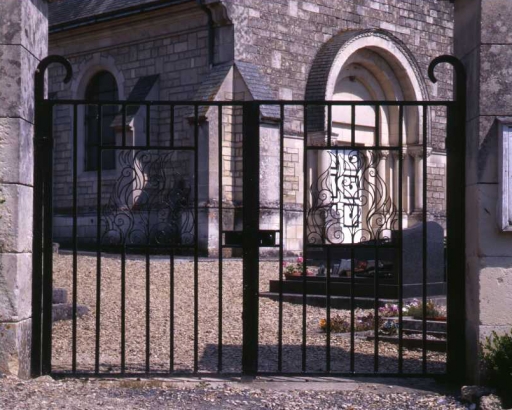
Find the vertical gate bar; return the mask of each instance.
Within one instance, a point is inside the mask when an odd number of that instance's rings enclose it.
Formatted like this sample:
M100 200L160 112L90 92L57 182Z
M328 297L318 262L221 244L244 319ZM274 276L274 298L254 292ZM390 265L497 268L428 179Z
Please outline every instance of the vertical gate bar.
M326 372L329 373L331 372L331 288L331 248L327 246L327 253L326 270L327 268L326 277L326 313L327 317L326 348Z
M355 277L354 279L355 271L355 251L354 247L351 247L351 266L350 289L350 373L355 373Z
M448 107L448 135L446 144L448 161L447 166L447 293L447 353L448 357L447 364L447 373L451 380L462 381L465 376L466 361L465 350L465 241L466 234L465 221L465 189L466 179L465 175L466 159L465 131L466 121L465 74L462 67L457 70L457 103Z
M170 356L169 365L169 369L170 373L174 373L174 311L175 307L174 294L174 259L175 251L173 245L176 245L176 243L171 243L170 258L170 302L169 312L170 318L169 351ZM170 147L174 149L175 143L175 106L173 103L170 107Z
M175 119L175 106L173 103L170 107L170 147L173 148L174 148L175 144L175 135L174 131Z
M198 276L198 244L199 240L198 236L199 212L198 203L199 185L198 181L199 173L198 169L199 153L199 141L198 106L197 102L194 106L194 184L194 212L195 216L194 233L194 373L198 373L198 328L199 324L198 309L198 293L199 289Z
M283 250L284 240L283 238L284 234L284 202L284 141L284 105L280 104L280 152L279 197L280 204L279 217L279 230L280 234L279 245L279 290L278 335L278 372L282 372L282 364L283 324L283 278L284 248Z
M350 315L351 319L350 340L351 347L350 354L350 372L355 373L355 276L355 249L352 245L351 249L351 270L350 293ZM351 104L351 148L355 148L356 140L356 114L355 105ZM352 244L353 246L355 241L355 236L352 236Z
M423 285L422 299L423 305L422 320L422 348L423 352L422 357L422 373L427 374L427 305L427 279L428 277L427 266L427 189L427 111L428 107L425 105L423 108L423 138L422 157L423 163L422 176L423 180L422 193L423 210L422 215L423 232L422 245L422 266L423 272L422 279Z
M146 373L150 373L150 341L151 343L150 336L151 331L150 326L150 321L151 317L150 312L151 305L150 294L150 256L149 252L150 248L150 241L149 237L150 231L149 220L148 218L147 236L147 240L145 252L145 274L146 278L145 289L145 296L146 302L145 311L145 342L146 346L145 357L145 369Z
M125 244L126 238L123 237L122 249L121 258L121 373L124 374L126 365L126 242Z
M243 339L242 364L243 374L254 376L258 370L259 296L258 292L259 282L259 248L260 182L259 178L260 160L260 133L259 129L260 107L257 102L244 102L243 109Z
M379 260L379 251L380 231L377 230L377 233L375 239L375 260L374 283L374 371L376 374L379 370ZM375 105L375 143L376 147L380 147L380 105ZM373 152L378 160L375 169L376 174L375 178L377 179L380 177L379 172L380 161L383 161L382 154L379 150L378 152ZM383 189L382 193L375 198L374 200L381 201L384 206L384 195L385 189ZM378 186L376 182L376 187Z
M125 247L126 243L126 239L122 234L121 239L122 239L121 258L121 324L120 335L121 339L120 344L120 368L121 374L125 373L126 352L125 327L125 317L126 305L125 301L126 283L126 251ZM126 104L123 102L121 106L122 114L122 147L125 148L126 146Z
M146 354L145 361L146 373L150 373L151 343L151 291L150 293L151 285L150 258L150 247L151 243L150 235L151 229L150 222L150 218L148 218L147 223L145 258L146 284L145 283L146 297L146 338L145 342L146 344ZM147 103L146 106L146 121L145 125L146 139L146 145L149 149L151 145L151 105Z
M121 335L121 364L121 374L124 374L126 369L126 239L123 234L122 238L121 263ZM126 103L122 102L122 147L126 148ZM135 145L134 141L133 145Z
M122 146L123 148L126 147L126 103L122 103Z
M73 249L72 274L72 290L73 294L72 305L72 372L76 374L77 360L77 164L78 158L77 151L78 137L77 139L78 129L77 124L78 122L77 113L78 115L77 104L73 104L73 155L73 171L72 214L73 222L72 233L73 237L72 242Z
M53 225L52 221L53 217L53 106L48 104L46 112L49 118L48 128L47 144L45 144L44 181L43 238L43 310L42 349L43 353L42 368L43 374L51 374L52 344L52 310L53 288Z
M36 134L34 147L34 196L33 203L34 207L33 214L33 232L32 249L33 253L32 282L32 336L31 373L32 377L37 377L41 375L41 361L42 357L41 353L41 343L42 323L41 319L42 313L42 288L43 284L42 269L42 241L43 231L42 216L44 192L43 187L43 180L42 173L38 171L42 169L41 164L44 163L40 157L42 156L41 144L38 135ZM36 129L36 133L41 125L37 122Z
M465 300L466 232L466 211L465 207L466 185L466 162L467 74L463 63L454 56L445 55L435 58L430 64L428 71L429 77L433 83L437 82L434 72L437 65L441 63L450 63L454 69L454 101L446 103L447 111L447 136L446 140L447 164L447 201L446 212L447 248L446 252L447 268L447 374L450 379L457 382L462 382L465 377L466 368L465 311Z
M150 125L151 119L151 106L150 104L146 104L146 122L145 126L146 138L146 145L148 148L151 144L151 134L150 136L151 128L151 123Z
M96 318L95 341L95 373L99 375L100 351L100 336L101 314L101 214L102 192L102 158L103 154L102 147L102 105L98 103L97 107L98 111L97 114L98 116L96 144L97 162L96 160L97 172L97 210L96 233L96 305Z
M302 372L306 372L307 350L307 318L306 316L307 312L306 305L307 291L306 287L307 253L307 203L308 199L307 186L307 171L304 176L303 187L303 245L302 288L303 286L302 293L302 367L301 365ZM303 153L303 169L307 170L308 122L308 106L304 103L304 130Z
M403 244L402 240L403 222L403 154L403 115L404 107L400 103L399 108L399 139L398 144L399 148L398 155L399 166L398 173L398 196L399 208L398 225L399 229L398 236L399 241L398 270L398 287L399 333L398 371L399 375L403 373Z
M218 372L221 373L223 368L223 287L223 106L219 104L218 107L218 209L219 221L218 256L219 260L218 305Z
M172 248L170 254L170 313L169 311L170 317L170 344L169 349L170 357L170 361L169 365L170 373L174 373L174 303L175 305L174 298L174 248Z
M355 125L356 117L356 106L352 104L351 107L351 148L355 148L356 146L356 123Z
M332 147L332 104L327 103L327 147Z
M33 212L32 265L32 329L31 352L31 373L32 377L37 377L41 375L42 355L42 299L43 277L42 263L43 255L43 219L44 197L44 175L40 170L44 168L44 142L48 132L48 125L51 117L47 115L45 100L45 82L44 72L37 70L35 76L35 97L34 128L35 132L34 139L34 170L33 175L34 181Z
M326 288L326 311L327 321L326 344L327 342L326 351L326 371L329 373L331 370L331 250L329 246L327 249L327 257ZM332 145L332 105L328 104L327 136L328 140L328 146L331 147ZM336 159L338 156L336 152Z

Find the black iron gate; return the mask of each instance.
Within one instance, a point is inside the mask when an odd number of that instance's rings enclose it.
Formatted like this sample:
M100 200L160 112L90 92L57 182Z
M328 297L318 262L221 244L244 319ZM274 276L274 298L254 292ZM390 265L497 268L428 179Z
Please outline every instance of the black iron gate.
M429 76L435 83L434 68L445 61L456 68L456 97L454 101L269 101L230 102L66 100L44 98L44 75L49 63L61 63L66 69L65 83L71 79L71 66L64 58L52 56L42 61L36 75L36 106L33 291L33 374L112 376L116 375L243 374L417 375L442 374L461 378L464 372L464 311L465 73L460 61L446 55L431 62ZM446 268L443 279L429 280L430 260L440 255L431 253L428 222L429 177L427 163L428 139L431 110L445 110L447 120L446 239ZM422 187L416 186L419 214L414 216L419 238L413 257L404 236L404 221L411 225L404 190L406 130L410 115L421 125L415 149L420 160L416 172ZM431 359L431 335L440 336L429 316L429 297L445 292L447 296L445 354ZM55 142L64 143L53 127L59 107L66 107L70 119L68 131L69 168L58 170L67 184L56 183L54 162ZM210 296L200 291L205 275L215 271L216 316L211 322L217 342L203 345L200 318L206 314L200 307ZM69 325L53 325L54 285L60 280L71 294ZM88 311L93 321L79 319L82 273L88 269L94 273L95 293ZM135 354L126 334L143 322L143 358L133 365L129 356ZM237 302L243 315L238 337L225 327L223 312ZM261 169L267 157L261 154L262 126L274 136L274 168ZM361 142L366 132L355 120L359 109L371 107L374 117L371 141ZM190 322L183 326L176 308L177 292L191 291ZM61 277L67 268L54 269L53 241L56 236L67 251L69 277ZM415 329L405 328L404 305L415 295L420 316ZM96 134L87 152L80 148L81 117ZM156 299L154 281L162 275L161 260L167 264L165 299ZM130 311L132 278L143 287L144 302ZM113 315L103 293L118 285L119 312ZM277 181L265 192L278 201L263 204L260 190L265 177ZM119 334L116 352L104 352L101 343L113 333ZM154 325L155 308L165 302L168 315L164 324ZM351 122L334 126L333 110L346 110ZM227 297L238 271L242 279L240 293L233 300ZM96 165L83 179L85 155L95 155ZM383 115L395 118L395 135L383 129ZM191 366L184 370L180 351L190 345ZM301 132L286 130L286 116L303 124ZM264 107L272 107L277 117L267 123L261 116ZM190 288L179 288L188 278L178 273L189 262ZM267 282L260 280L260 271L267 268L276 274ZM57 349L69 351L65 359L52 360ZM55 188L68 193L67 200L55 200ZM265 332L269 319L274 328L272 342ZM419 257L416 268L405 267L404 261ZM176 335L188 325L191 335L181 339ZM129 311L136 317L141 308L145 313L131 325ZM139 116L144 127L127 126ZM445 367L429 366L430 361L445 361ZM158 340L167 337L165 354ZM113 281L112 269L120 271L118 281ZM205 129L209 146L202 148ZM293 149L286 143L294 132ZM392 358L382 351L387 349L397 353ZM79 346L92 339L90 349ZM226 147L228 128L232 144ZM300 247L290 244L299 237ZM231 152L227 165L225 150Z

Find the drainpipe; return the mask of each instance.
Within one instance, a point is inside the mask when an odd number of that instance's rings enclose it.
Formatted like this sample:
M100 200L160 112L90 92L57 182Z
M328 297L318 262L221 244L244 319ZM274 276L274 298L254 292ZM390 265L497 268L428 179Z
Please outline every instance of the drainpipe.
M207 14L208 20L208 63L211 68L214 63L214 53L215 41L214 24L212 12L204 3L204 0L196 0L201 9Z

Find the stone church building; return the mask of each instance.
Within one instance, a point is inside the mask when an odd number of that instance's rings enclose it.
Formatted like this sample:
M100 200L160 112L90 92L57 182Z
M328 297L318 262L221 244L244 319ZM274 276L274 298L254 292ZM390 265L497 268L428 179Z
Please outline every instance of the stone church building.
M73 78L69 84L62 84L62 67L50 68L49 97L61 99L199 101L282 100L445 100L452 97L452 73L445 67L439 67L435 86L427 78L427 68L432 58L453 52L454 6L450 0L357 1L177 0L158 1L140 0L67 0L49 5L49 53L65 56L73 65ZM337 162L346 162L351 153L340 148L351 139L352 115L350 106L334 106L329 127L325 107L318 107L306 125L303 120L303 107L286 107L283 126L285 138L284 173L285 245L287 252L298 253L302 249L303 143L305 128L310 138L323 145L328 132L340 151L309 153L307 170L309 187ZM403 181L403 227L411 227L421 219L423 200L423 139L427 139L428 176L427 203L429 218L444 226L445 213L446 111L429 108L426 125L420 108L411 107L404 112ZM132 182L131 199L121 203L114 197L124 183L126 163L112 151L103 155L100 168L95 148L97 108L85 105L76 111L78 150L79 237L85 246L96 241L96 200L98 167L102 177L102 204L112 209L133 206L143 189ZM192 107L176 106L171 116L169 107L154 107L148 112L141 106L128 106L124 125L118 106L105 106L103 110L103 138L115 143L125 136L133 146L145 141L166 145L171 134L183 143L193 137L195 121ZM199 140L199 234L203 253L214 254L218 248L219 115L217 107L201 107L198 112ZM55 109L55 241L65 245L71 241L72 158L73 108L63 105ZM241 229L240 203L242 198L241 115L237 107L225 107L222 113L222 200L225 211L224 230ZM261 229L279 229L279 153L280 112L278 106L268 105L261 108ZM377 118L375 106L360 106L355 109L356 144L374 146L377 119L382 144L397 145L399 130L398 107L381 107ZM396 205L398 196L398 158L395 152L383 151L377 166L387 202ZM129 179L136 175L131 162Z

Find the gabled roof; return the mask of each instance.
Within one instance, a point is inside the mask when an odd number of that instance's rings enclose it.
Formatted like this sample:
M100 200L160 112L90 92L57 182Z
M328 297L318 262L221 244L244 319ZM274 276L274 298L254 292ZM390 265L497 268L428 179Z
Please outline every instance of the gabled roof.
M55 1L49 4L49 18L50 32L76 25L86 25L113 18L117 18L172 5L181 3L193 0L67 0L63 1Z
M271 88L269 79L264 75L262 73L256 64L240 61L236 61L235 63L251 94L255 100L276 100L273 92ZM280 108L276 105L261 105L261 116L268 119L280 119Z
M213 66L206 78L201 84L193 98L194 101L214 101L225 79L234 64L230 62ZM204 106L200 106L198 112L199 117L204 117L208 111L208 107ZM192 110L189 114L192 118Z
M254 100L275 100L275 96L271 89L270 84L266 76L262 74L258 66L252 63L238 61L218 65L213 67L207 77L202 83L194 97L194 101L214 101L225 79L233 65L237 68ZM280 112L278 106L273 106L261 105L261 117L268 119L279 119ZM208 107L201 106L198 113L200 117L206 114Z

